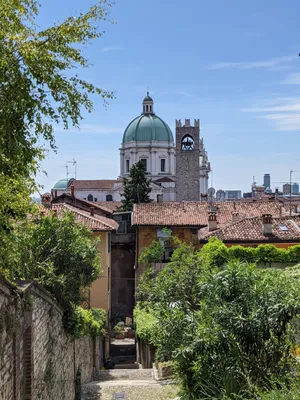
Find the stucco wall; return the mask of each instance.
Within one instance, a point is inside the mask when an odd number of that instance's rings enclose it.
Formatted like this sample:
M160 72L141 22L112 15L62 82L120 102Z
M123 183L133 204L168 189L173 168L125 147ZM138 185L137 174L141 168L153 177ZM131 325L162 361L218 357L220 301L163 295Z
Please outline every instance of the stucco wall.
M99 252L100 252L102 273L100 277L92 283L90 293L90 303L92 307L101 308L105 309L109 314L110 306L110 277L111 255L111 248L109 253L108 250L108 232L94 232L94 235L100 239L98 246Z

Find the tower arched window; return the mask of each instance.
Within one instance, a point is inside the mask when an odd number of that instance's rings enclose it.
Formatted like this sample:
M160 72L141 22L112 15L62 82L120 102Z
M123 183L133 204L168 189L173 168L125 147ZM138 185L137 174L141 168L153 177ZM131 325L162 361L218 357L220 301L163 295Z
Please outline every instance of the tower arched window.
M93 201L94 199L92 194L89 194L87 198L88 201Z
M148 112L148 105L146 105L146 112Z
M113 196L111 194L107 194L109 195L106 195L106 201L109 202L113 201Z
M187 135L183 137L181 144L181 149L184 151L193 151L194 149L194 139L189 135Z

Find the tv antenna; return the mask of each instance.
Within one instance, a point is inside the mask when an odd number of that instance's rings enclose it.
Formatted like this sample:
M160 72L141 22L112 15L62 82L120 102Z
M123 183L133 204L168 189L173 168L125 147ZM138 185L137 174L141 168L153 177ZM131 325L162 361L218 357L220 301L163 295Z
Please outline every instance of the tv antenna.
M75 174L74 174L75 176L74 177L76 181L77 177L77 161L74 159L70 161L67 161L67 163L72 164L74 166Z
M68 165L64 165L60 167L66 168L65 169L66 171L67 182L69 179L69 172L68 167L69 169Z

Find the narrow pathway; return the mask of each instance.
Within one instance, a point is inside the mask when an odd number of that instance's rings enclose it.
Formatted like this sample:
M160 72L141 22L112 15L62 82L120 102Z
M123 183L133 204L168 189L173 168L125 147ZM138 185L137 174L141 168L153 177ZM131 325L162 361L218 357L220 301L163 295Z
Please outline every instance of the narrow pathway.
M83 400L105 400L122 399L131 400L173 400L177 395L177 386L168 381L158 382L153 377L153 373L152 369L116 369L114 370L99 371L99 381L90 382L83 387Z

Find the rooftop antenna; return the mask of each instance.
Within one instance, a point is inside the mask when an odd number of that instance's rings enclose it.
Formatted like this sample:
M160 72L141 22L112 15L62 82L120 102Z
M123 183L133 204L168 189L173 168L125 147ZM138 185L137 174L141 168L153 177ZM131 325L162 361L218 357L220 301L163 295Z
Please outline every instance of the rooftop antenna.
M64 165L60 167L62 167L65 168L66 172L67 182L69 180L69 176L68 165Z
M74 158L73 160L69 161L66 162L69 163L73 165L74 166L75 174L75 181L77 178L77 162Z

